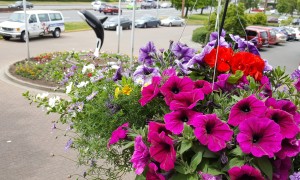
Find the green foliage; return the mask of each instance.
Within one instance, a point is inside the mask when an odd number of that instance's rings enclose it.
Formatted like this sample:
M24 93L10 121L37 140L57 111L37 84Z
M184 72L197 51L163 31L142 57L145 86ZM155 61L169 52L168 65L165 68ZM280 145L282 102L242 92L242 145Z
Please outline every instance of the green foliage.
M255 14L247 14L246 17L248 23L254 25L266 25L267 23L267 16L263 13L257 13Z
M207 41L208 37L208 36L210 33L207 29L206 27L198 27L200 28L195 28L197 29L193 30L192 39L192 41L200 43L204 43L203 44Z
M278 0L277 3L276 7L278 12L281 13L288 13L292 15L293 15L294 10L296 10L297 9L299 5L297 0Z
M260 1L258 0L241 0L238 2L244 3L246 9L255 8L257 8Z
M197 1L198 3L196 5L194 0L185 0L185 16L186 18L188 14L188 10L189 11L195 10L193 8L195 4L195 8L196 9L198 9L206 7L212 4L212 0L205 0ZM182 2L184 1L180 0L171 0L171 2L177 10L181 10L182 8Z

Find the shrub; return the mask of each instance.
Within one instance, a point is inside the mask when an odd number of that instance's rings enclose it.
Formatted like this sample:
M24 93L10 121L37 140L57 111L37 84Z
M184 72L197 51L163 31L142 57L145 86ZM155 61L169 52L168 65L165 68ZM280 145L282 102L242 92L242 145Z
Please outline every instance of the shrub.
M255 14L248 14L246 17L248 24L259 25L266 25L267 23L267 16L263 13L257 13Z
M207 40L209 32L207 28L205 27L200 27L196 29L193 32L192 37L192 41L199 43L205 43Z

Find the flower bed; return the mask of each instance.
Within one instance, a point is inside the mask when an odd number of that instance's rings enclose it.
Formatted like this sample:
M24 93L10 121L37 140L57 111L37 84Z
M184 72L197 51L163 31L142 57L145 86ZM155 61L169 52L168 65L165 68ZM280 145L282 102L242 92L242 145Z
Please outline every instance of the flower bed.
M225 31L219 41L219 46L214 47L217 38L216 33L212 33L210 41L204 48L202 52L198 52L180 43L172 43L167 50L157 50L153 43L149 42L146 46L141 48L138 62L132 67L121 59L117 65L103 67L95 66L92 62L80 61L78 65L69 67L65 76L66 93L71 99L66 100L56 96L50 97L46 94L32 95L28 92L23 94L28 99L47 109L48 113L57 113L61 115L59 122L70 126L66 132L70 137L65 149L72 147L78 151L80 164L91 165L83 175L85 178L118 179L125 173L134 170L138 179L166 179L179 180L190 179L286 179L296 177L300 167L299 151L300 95L300 70L295 71L291 77L285 73L283 69L279 67L274 68L261 58L254 44L236 36L231 36L234 43L230 44L224 41ZM53 127L57 130L58 124Z

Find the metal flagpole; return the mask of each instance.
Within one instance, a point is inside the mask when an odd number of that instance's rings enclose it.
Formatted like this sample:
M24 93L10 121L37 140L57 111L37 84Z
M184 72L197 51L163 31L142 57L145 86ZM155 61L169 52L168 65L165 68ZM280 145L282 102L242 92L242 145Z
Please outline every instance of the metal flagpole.
M131 68L133 64L133 60L134 46L134 39L135 33L134 35L135 29L135 16L136 4L136 0L134 0L133 5L132 21L132 26L131 24L132 29L131 34L131 51L130 64L130 68Z
M26 11L26 0L23 0L23 6L24 14L25 30L26 43L27 53L27 60L31 59L30 58L29 43L29 36L28 27L28 23Z
M156 15L157 19L158 18L158 14L159 6L159 0L157 0Z
M117 30L118 38L118 46L117 53L120 53L120 32L121 28L120 23L121 9L121 0L119 0L119 4L118 17L118 26Z

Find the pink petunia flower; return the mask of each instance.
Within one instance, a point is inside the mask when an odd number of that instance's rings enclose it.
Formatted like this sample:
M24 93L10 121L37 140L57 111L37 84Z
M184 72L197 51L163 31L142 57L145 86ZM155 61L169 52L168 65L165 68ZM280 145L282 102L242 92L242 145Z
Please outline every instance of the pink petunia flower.
M197 80L194 84L194 88L197 89L203 90L201 91L206 95L210 94L213 90L212 91L212 87L211 83L207 82L209 81L201 80Z
M198 112L190 110L180 110L178 111L172 111L172 112L167 114L164 116L164 120L166 124L166 128L175 134L181 134L184 128L184 122L185 122L190 125L191 123L192 122L196 120L197 116L203 114Z
M151 133L149 139L151 140L150 143L151 143L150 150L150 156L156 161L160 163L160 168L166 171L169 171L173 169L175 164L176 158L176 152L174 148L173 141L169 136L166 136L164 132L159 133L161 134L153 133Z
M156 76L152 78L152 83L149 85L143 88L141 93L142 95L141 99L139 101L142 107L143 106L144 106L158 95L160 91L159 92L159 88L161 77Z
M148 148L144 143L141 135L139 135L135 137L134 152L132 156L131 161L133 163L133 167L136 168L135 173L139 175L143 173L145 167L148 163L150 159L150 156Z
M282 138L291 138L296 136L297 133L298 135L299 129L294 120L292 115L282 110L276 109L268 109L266 112L266 117L272 120L280 126L282 136L284 137Z
M261 118L253 117L245 120L239 125L239 129L240 131L237 136L237 141L239 144L242 151L247 154L251 153L253 156L257 157L261 157L265 155L271 157L269 158L274 157L274 153L278 152L281 148L282 134L281 136L280 130L280 126L273 121L267 118Z
M146 176L146 180L165 180L165 177L163 175L158 173L157 170L158 172L158 168L154 163L150 163L148 166L148 168L149 168L147 173Z
M182 92L174 96L174 99L171 101L170 106L170 110L175 110L188 109L192 109L196 106L197 102L204 99L204 95L202 91L197 89L189 92Z
M162 74L164 76L171 77L172 76L176 76L176 69L172 68L170 68L165 70L164 70Z
M260 180L264 180L264 178L259 170L251 166L247 165L242 165L244 166L238 167L236 166L232 168L228 171L230 178L230 180L243 180L247 179Z
M129 125L128 121L127 123L124 124L120 126L115 130L113 131L110 139L108 143L108 147L109 149L110 145L117 143L120 139L125 139L127 135L127 129Z
M291 168L291 165L292 163L290 158L287 158L283 159L277 159L272 162L273 166L273 180L287 180L289 176L289 172Z
M216 176L209 174L201 172L199 172L200 176L201 176L202 180L222 180L222 177L220 176Z
M200 142L202 144L208 146L208 149L214 152L220 151L226 147L226 142L232 139L233 132L227 124L222 122L216 115L217 114L208 114L206 115L200 115L198 116L196 121L192 121L192 124L195 128L194 133L196 137Z
M228 124L232 125L233 126L237 126L242 122L248 118L255 117L260 117L264 116L265 111L267 108L264 103L258 99L253 95L243 99L238 102L232 107L229 115Z
M152 133L159 134L162 132L164 132L166 135L171 134L173 133L167 129L166 128L165 124L152 121L149 123L148 130L148 139L149 143L151 141L150 136L151 138L150 134Z
M287 157L293 157L297 156L300 152L300 140L298 140L294 137L295 138L287 139L283 139L281 143L282 148L281 149L277 154L276 152L276 156L281 159L285 159Z
M165 96L165 101L168 106L173 99L175 95L180 93L181 92L186 92L191 91L194 87L194 82L188 77L178 78L180 77L175 76L171 76L160 89L161 93Z
M300 92L300 78L298 78L298 79L294 84L295 87L298 92Z

